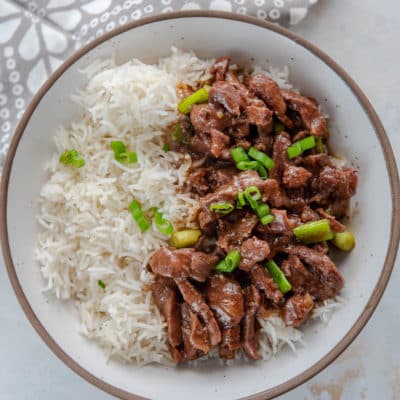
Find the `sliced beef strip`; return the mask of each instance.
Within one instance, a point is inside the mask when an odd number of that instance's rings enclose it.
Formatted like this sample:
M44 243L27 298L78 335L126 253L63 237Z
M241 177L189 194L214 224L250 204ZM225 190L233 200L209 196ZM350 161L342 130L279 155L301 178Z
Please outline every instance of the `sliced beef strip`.
M179 308L175 283L172 279L164 278L156 275L155 281L151 286L152 295L155 303L167 322L167 330L168 342L172 347L176 347L180 344L182 340L180 326L181 328L181 320L179 312Z
M219 107L209 103L205 104L197 104L193 105L190 114L190 120L196 132L210 132L213 128L221 131L231 126L232 122L232 118L226 112L222 107Z
M217 246L227 252L231 250L240 246L245 240L251 236L252 231L258 222L258 217L254 213L246 212L237 213L238 217L233 218L232 222L226 219L220 221L219 236L218 234Z
M281 314L284 321L288 326L297 327L306 321L310 316L314 306L314 303L310 295L308 293L301 295L294 295L289 298L286 302L282 310Z
M322 297L329 298L337 295L344 285L344 280L342 276L331 259L327 256L315 250L308 247L298 245L300 246L290 246L288 251L290 255L296 255L311 268L311 272L316 279L322 284L325 292L325 296L321 292Z
M288 162L287 149L291 144L291 140L289 134L285 132L282 132L275 136L272 153L272 157L274 161L275 165L270 174L270 177L276 179L280 180L282 176L285 167Z
M212 309L221 327L230 327L239 324L244 314L244 300L240 284L232 278L221 274L217 274L209 277L207 282L206 295L209 307Z
M303 167L299 167L292 165L287 165L284 167L282 183L285 187L289 189L295 189L303 187L307 184L312 175L313 174Z
M278 288L266 269L260 265L256 265L251 268L250 272L250 276L253 283L259 290L263 291L267 299L271 300L274 304L279 304L283 298L283 294Z
M318 154L314 154L305 156L301 158L303 166L304 167L308 170L315 176L319 176L319 174L324 167L333 165L331 163L330 157L325 153L320 153Z
M209 307L213 310L219 324L221 331L222 339L220 349L220 357L228 359L234 358L235 352L240 346L240 322L244 314L244 300L240 284L232 278L226 276L222 274L218 274L209 277L206 291L206 295Z
M329 167L325 167L321 172L319 176L319 186L318 188L320 192L330 195L334 198L341 199L339 200L348 199L356 193L358 177L357 179L357 172L353 169L348 168L342 169L337 169Z
M211 145L211 140L210 135L206 132L198 131L191 137L189 145L190 150L194 152L206 155L210 153Z
M265 234L281 235L285 235L290 237L293 236L292 229L298 224L298 220L294 218L289 218L286 210L275 209L271 209L271 213L276 219L271 223L260 227L260 231L261 231Z
M319 219L320 219L318 214L312 209L308 206L307 206L303 208L300 218L301 216L301 221L304 223L318 220Z
M245 305L245 313L244 317L242 321L242 342L241 344L246 356L257 361L260 357L258 350L258 337L256 329L256 316L261 303L261 298L260 294L257 289L254 285L249 285L244 289Z
M262 197L262 201L267 201L278 189L278 185L275 180L271 179L262 180L256 171L244 171L234 177L231 182L221 186L213 193L211 193L200 199L199 204L200 211L198 220L201 228L207 231L213 223L223 216L220 213L212 212L209 208L212 203L218 203L222 202L236 205L238 192L244 190L250 186L256 186L260 190Z
M209 185L208 180L209 168L202 167L190 172L186 179L185 183L188 190L193 193L197 193L198 195L202 196L206 195L209 191Z
M187 360L192 360L200 357L209 352L210 346L207 329L190 307L186 302L181 305L182 329L183 342L185 358Z
M221 105L231 114L235 116L239 116L246 106L246 99L243 95L242 91L239 90L236 85L225 81L218 81L214 83L209 92L209 102L217 105Z
M319 208L315 211L323 218L328 219L330 225L333 232L343 232L346 230L346 226L341 223L332 215L328 213L324 210L321 208Z
M164 246L155 252L150 261L150 267L153 273L172 278L185 278L189 277L200 282L204 282L207 278L218 260L218 257L213 254L209 254L202 252L196 251L192 248L178 249L172 249Z
M235 358L236 351L240 349L241 345L240 340L240 325L235 325L231 327L222 328L221 334L222 338L220 345L219 354L221 358L226 359L231 359Z
M180 291L185 302L189 304L192 310L199 316L206 326L209 336L209 341L211 346L216 346L221 340L221 333L217 322L212 312L202 296L187 280L183 279L175 279L176 283Z
M220 157L224 149L225 150L226 149L230 142L230 140L229 136L228 136L216 129L211 129L210 133L211 143L210 153L216 158Z
M268 243L253 236L243 242L240 248L241 260L240 258L239 268L245 271L249 271L254 265L262 261L267 258L270 253L270 249Z
M257 126L264 127L271 127L273 122L272 116L273 116L272 111L268 109L265 105L248 105L245 109L244 113L249 123Z
M270 109L274 111L278 116L283 116L286 112L286 104L284 100L279 87L276 82L269 78L263 73L259 73L252 76L249 80L247 85L251 92L264 101Z
M228 71L229 65L231 58L228 56L222 56L224 57L219 57L212 66L211 65L210 72L215 75L216 82L217 81L221 81L225 80L225 76L227 71Z
M313 245L313 249L322 254L326 255L329 251L329 247L326 241L322 241L324 242L320 242Z
M237 169L234 167L227 167L215 169L216 168L211 167L207 179L211 191L214 191L219 187L230 182L237 173Z
M168 347L173 361L177 364L182 362L185 361L185 355L181 348L174 347L168 344Z
M210 154L216 158L220 157L224 150L229 149L230 137L215 128L211 128L209 132L204 132L200 131L195 133L190 139L189 148L193 151L197 153L203 154L207 156Z
M308 130L312 134L319 136L326 137L328 133L327 129L326 120L321 114L316 103L308 98L289 90L281 90L281 93L285 101L287 106L292 110L298 113L302 121L304 128Z

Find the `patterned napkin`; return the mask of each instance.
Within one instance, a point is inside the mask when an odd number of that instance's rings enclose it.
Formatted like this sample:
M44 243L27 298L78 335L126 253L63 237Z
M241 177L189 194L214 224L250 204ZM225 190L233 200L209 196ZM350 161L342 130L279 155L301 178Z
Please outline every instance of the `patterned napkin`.
M225 11L250 15L287 26L297 24L306 16L309 7L318 2L317 0L147 0L0 0L0 170L5 158L11 136L29 101L46 79L66 58L83 45L109 31L130 21L157 14L180 10L207 9Z

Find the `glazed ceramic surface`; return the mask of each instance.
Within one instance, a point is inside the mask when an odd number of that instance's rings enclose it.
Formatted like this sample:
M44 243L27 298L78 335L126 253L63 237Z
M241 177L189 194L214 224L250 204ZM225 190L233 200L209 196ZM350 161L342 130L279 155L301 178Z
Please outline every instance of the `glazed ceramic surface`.
M399 229L392 227L392 222L398 221L398 210L393 210L392 199L398 190L391 152L384 133L370 106L362 102L363 95L346 81L346 77L313 47L307 48L271 25L250 20L228 19L218 14L202 16L171 16L164 20L154 19L110 37L93 48L84 50L65 65L46 85L29 109L17 132L6 167L3 185L3 200L7 200L6 218L8 234L3 230L3 249L13 285L26 313L39 333L56 354L82 376L113 394L127 398L131 395L161 399L229 399L257 395L263 398L288 390L313 375L330 362L345 348L364 325L377 303L391 271ZM291 82L304 94L315 97L329 116L332 149L359 170L359 189L352 202L352 219L350 227L357 239L357 247L349 254L336 256L336 261L346 280L346 285L342 293L344 305L333 314L328 324L312 323L305 330L305 345L295 353L287 350L267 362L240 362L228 367L216 361L200 363L197 368L154 366L139 367L108 361L100 348L79 334L79 319L71 303L62 302L42 292L43 282L34 259L35 239L39 228L35 219L39 209L38 202L40 189L45 179L44 164L54 151L53 136L58 125L67 124L79 115L80 110L71 100L71 95L85 84L85 77L78 71L96 59L115 56L117 62L122 63L134 57L150 63L168 54L171 46L194 51L201 57L215 57L228 54L240 65L289 66Z

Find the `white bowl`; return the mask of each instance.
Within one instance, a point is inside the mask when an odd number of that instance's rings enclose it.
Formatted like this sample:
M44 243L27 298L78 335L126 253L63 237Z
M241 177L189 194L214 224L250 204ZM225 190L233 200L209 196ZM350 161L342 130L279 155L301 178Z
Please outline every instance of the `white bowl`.
M367 322L382 295L393 266L400 234L400 192L396 166L391 148L381 123L365 96L344 71L319 49L293 34L272 24L246 17L214 12L191 12L163 15L127 25L98 39L75 54L50 77L31 103L17 129L5 165L1 190L1 235L3 252L10 278L17 296L29 320L48 346L70 367L84 378L116 396L129 399L144 397L154 398L195 399L269 398L293 388L308 379L330 363L347 347ZM44 179L44 164L54 150L52 137L58 124L69 122L79 111L71 101L71 95L86 82L78 70L100 57L114 55L119 63L135 57L150 63L169 53L171 45L193 50L201 57L213 57L228 54L239 64L256 64L289 65L291 80L300 90L316 98L330 116L331 142L334 150L360 169L358 191L352 204L357 204L351 227L357 237L357 246L353 252L340 260L339 267L347 280L343 294L346 304L334 314L328 324L314 324L305 331L306 345L295 354L288 351L267 362L243 362L227 367L214 362L203 363L198 368L153 366L140 367L107 361L101 349L78 334L79 322L72 306L46 297L40 290L43 285L34 257L34 247L38 228L35 217L38 213L39 192Z

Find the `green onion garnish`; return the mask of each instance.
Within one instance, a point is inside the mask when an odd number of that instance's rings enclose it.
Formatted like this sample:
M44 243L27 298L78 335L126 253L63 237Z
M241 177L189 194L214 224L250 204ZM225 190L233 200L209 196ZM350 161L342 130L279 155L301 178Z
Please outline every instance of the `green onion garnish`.
M211 211L223 214L227 214L233 211L234 207L232 204L228 203L212 203L209 208Z
M103 289L105 289L106 285L105 284L102 280L98 280L97 282L98 286L102 288Z
M170 150L170 146L166 143L162 146L162 150L165 152L168 152Z
M157 227L160 232L169 237L172 233L174 228L171 222L163 218L163 214L157 208L153 208L154 217L154 221Z
M134 152L127 152L125 144L121 141L110 141L110 146L114 153L114 156L115 160L123 164L130 163L136 163L137 161L137 154Z
M242 191L238 192L237 205L236 209L237 208L240 209L244 207L246 205L246 201L244 197L244 194Z
M259 163L256 161L241 161L237 163L236 164L236 168L240 170L257 170L258 168Z
M293 229L293 232L298 239L306 244L310 244L319 242L333 239L334 235L331 230L331 228L328 219L322 219L310 222L300 225Z
M178 105L178 109L181 113L186 114L188 114L191 110L192 106L195 104L204 103L208 101L208 91L206 87L203 87L181 101Z
M322 138L318 136L317 138L316 136L316 149L319 153L323 153L325 150Z
M269 214L270 214L270 208L268 204L264 203L263 204L259 204L255 209L255 211L258 217L261 219Z
M269 273L280 291L284 294L288 292L292 289L292 287L290 283L286 278L284 274L277 264L276 264L274 260L269 260L265 265L268 270Z
M170 241L170 245L176 248L182 248L191 246L195 244L198 240L201 235L201 231L198 229L185 229L187 230L177 231L173 232Z
M247 187L244 192L244 196L247 201L251 207L252 209L256 209L258 206L258 200L261 199L261 194L259 190L256 186L249 186L251 187Z
M250 160L246 151L243 147L237 147L231 150L231 155L234 161L237 163L244 161L250 161Z
M332 240L332 243L339 249L343 251L350 251L354 248L355 244L355 238L353 234L349 231L343 231L345 232L337 233L335 234Z
M144 233L150 226L149 222L146 219L143 213L140 203L135 200L133 200L129 206L129 209L140 230Z
M274 121L273 126L273 131L276 133L278 133L284 130L284 126L281 122L277 121Z
M84 164L85 166L85 159L81 158L77 150L73 149L74 150L67 150L63 152L60 156L59 160L62 164L66 165L70 164L75 168L81 168Z
M273 222L275 219L274 215L270 214L268 214L260 218L260 221L262 225L266 225Z
M216 265L216 270L220 272L231 272L239 265L240 259L240 252L237 250L231 250L227 255L227 256Z
M178 123L174 128L171 134L172 141L175 142L181 142L182 140L182 128L180 123Z
M266 168L270 171L274 166L274 161L268 155L263 152L260 151L253 147L251 147L248 152L249 157L259 162Z
M316 143L315 138L314 136L309 136L307 137L302 139L294 143L290 146L287 149L287 153L289 158L292 159L299 156L305 151L315 147Z
M259 162L258 161L257 171L262 179L265 180L268 176L267 172L263 165Z

